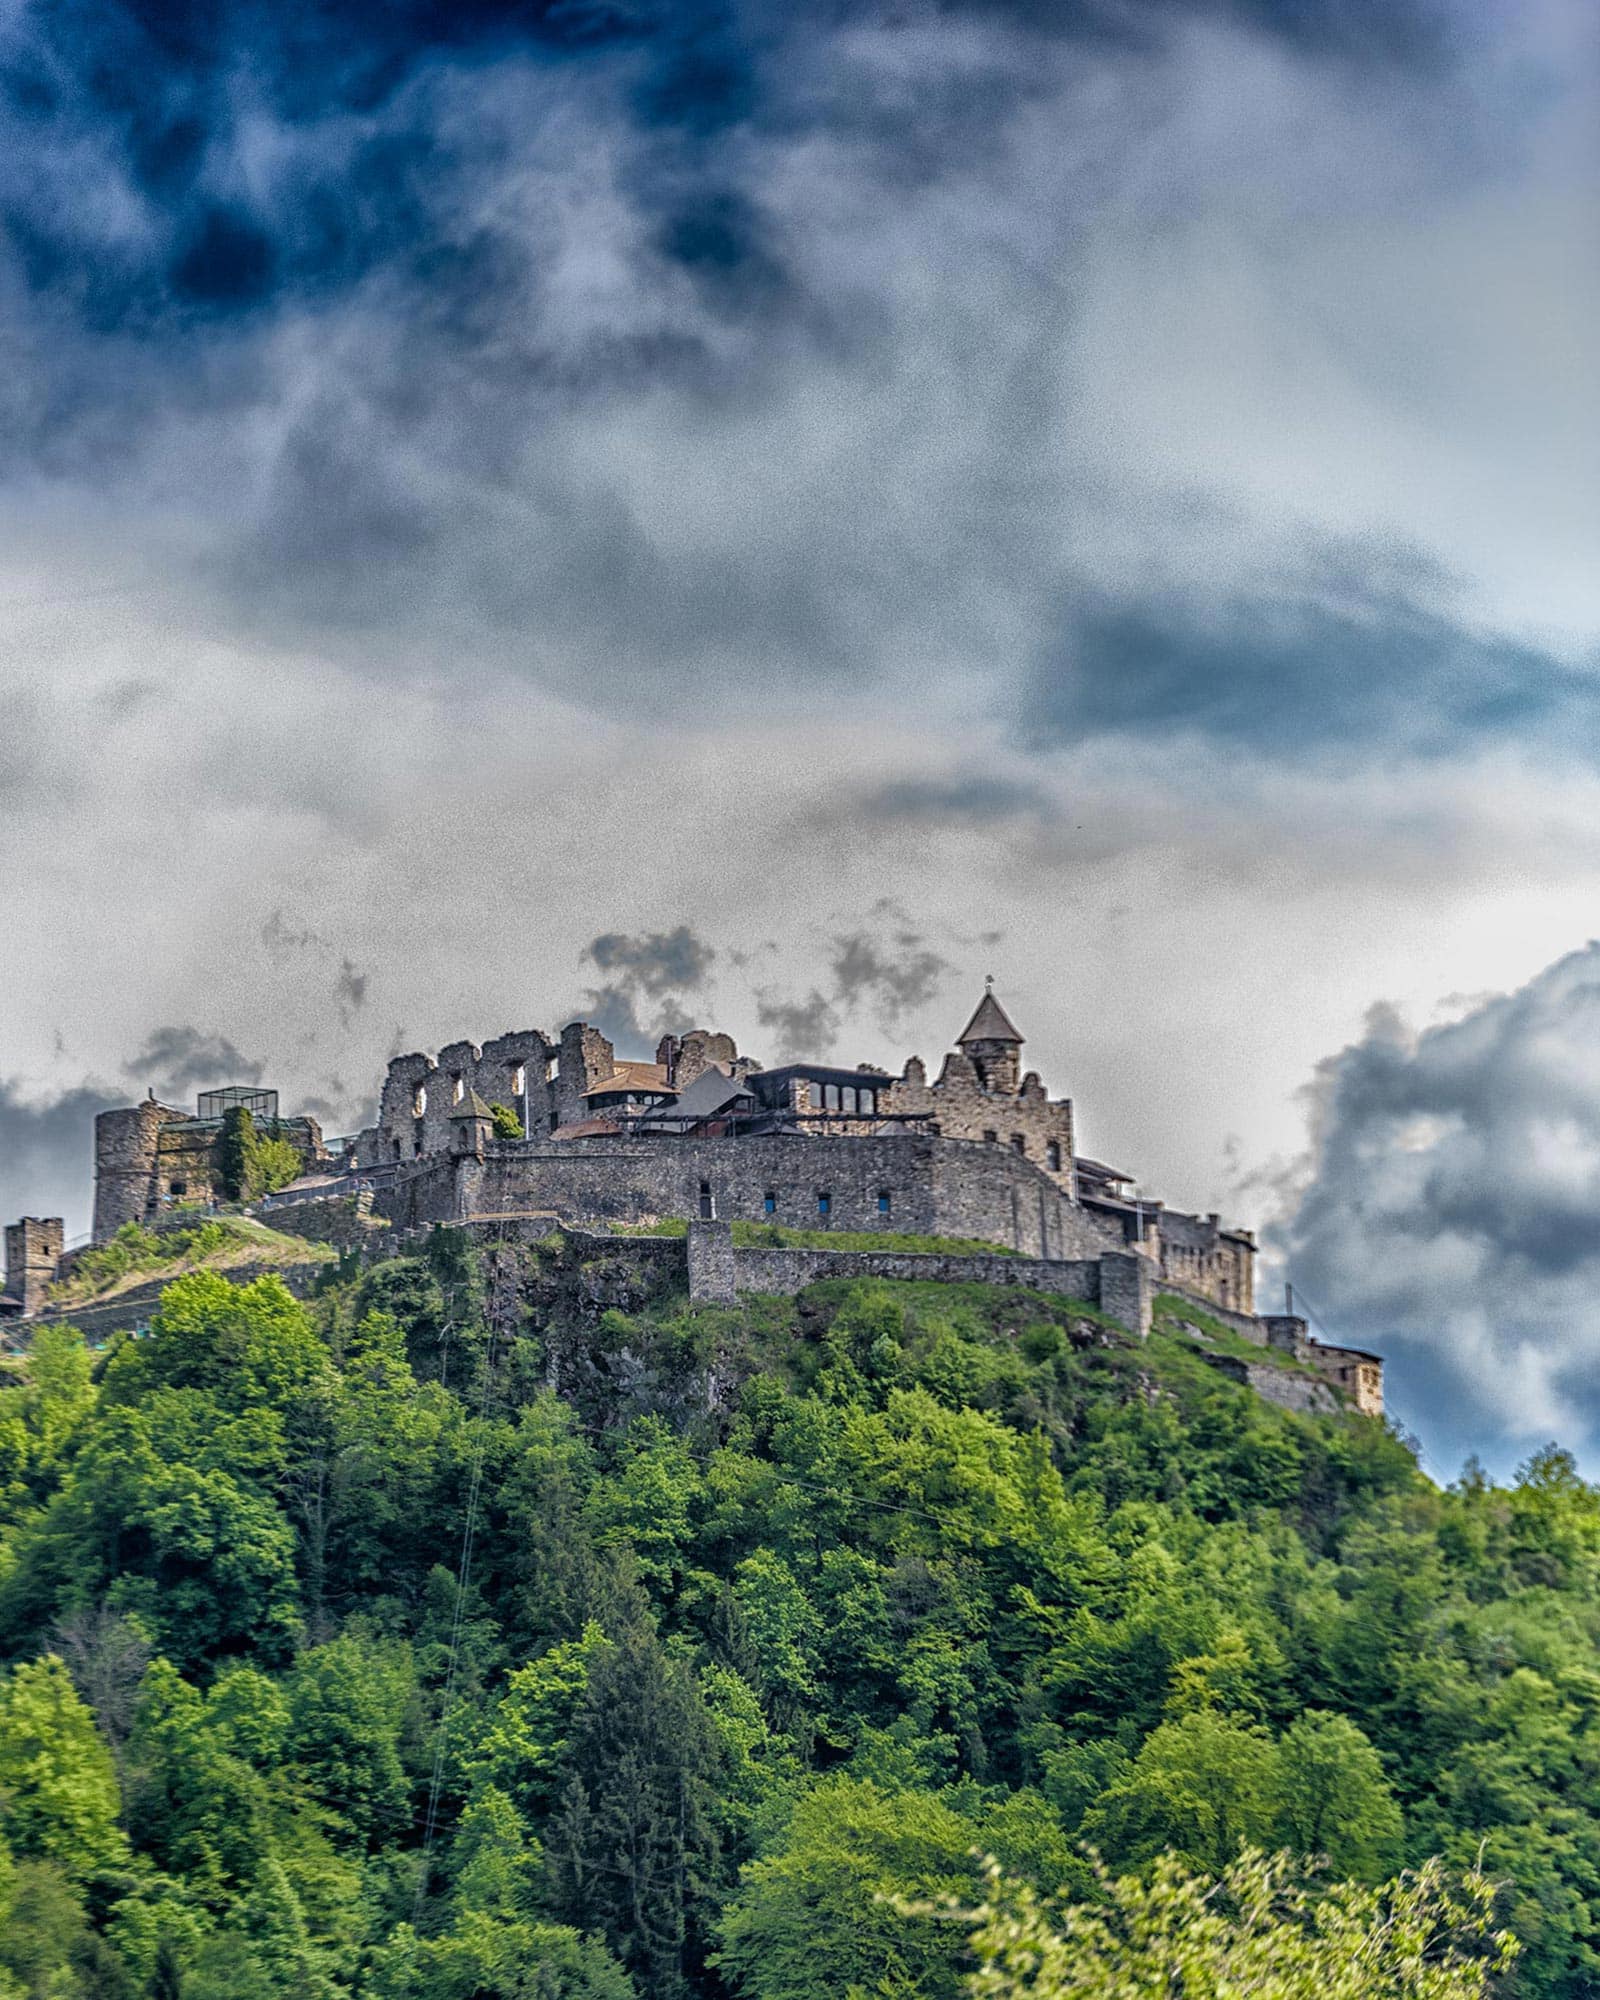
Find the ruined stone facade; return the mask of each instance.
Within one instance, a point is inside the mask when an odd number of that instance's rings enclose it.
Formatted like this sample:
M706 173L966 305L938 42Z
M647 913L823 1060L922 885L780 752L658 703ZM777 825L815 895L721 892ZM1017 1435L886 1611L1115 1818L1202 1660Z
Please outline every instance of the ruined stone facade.
M1141 1286L1169 1287L1210 1305L1262 1346L1271 1322L1254 1318L1254 1240L1250 1233L1134 1193L1131 1177L1076 1153L1074 1107L1022 1064L1023 1036L989 989L932 1081L918 1056L896 1076L876 1067L797 1062L766 1071L722 1032L701 1028L664 1037L652 1061L618 1060L611 1042L590 1023L570 1022L556 1037L534 1028L393 1058L382 1085L378 1119L330 1162L314 1120L282 1121L317 1182L348 1186L398 1231L499 1217L587 1226L746 1221L820 1230L974 1239L1056 1268L1139 1269ZM149 1100L97 1120L95 1240L170 1208L215 1197L220 1124ZM1302 1354L1362 1409L1381 1409L1381 1365L1374 1356L1311 1343ZM19 1268L46 1267L31 1238L19 1245ZM501 1107L512 1112L521 1136L509 1138Z
M205 1118L156 1102L153 1097L138 1105L101 1113L95 1121L95 1189L93 1239L104 1243L126 1222L143 1223L177 1206L208 1206L222 1199L219 1156L221 1119ZM262 1129L288 1139L296 1147L305 1170L327 1158L320 1128L313 1118L301 1117L273 1121Z
M0 1299L0 1312L21 1317L33 1316L42 1308L50 1285L54 1282L64 1247L64 1232L62 1219L24 1217L4 1229L5 1287Z

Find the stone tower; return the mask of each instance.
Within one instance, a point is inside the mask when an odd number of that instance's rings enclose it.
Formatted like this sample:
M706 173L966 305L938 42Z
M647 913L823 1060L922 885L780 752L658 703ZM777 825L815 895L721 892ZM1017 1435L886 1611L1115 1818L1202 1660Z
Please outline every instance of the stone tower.
M154 1202L157 1185L157 1163L162 1125L186 1115L149 1099L135 1106L103 1112L95 1120L95 1190L93 1237L96 1244L106 1242L126 1221L144 1222Z
M481 1161L494 1136L494 1119L492 1109L475 1089L468 1088L460 1103L450 1112L451 1150L455 1156L471 1156Z
M1020 1054L1025 1041L993 995L991 982L971 1020L958 1040L958 1046L971 1062L983 1089L988 1092L1015 1095L1020 1089Z
M22 1316L31 1316L44 1306L46 1290L54 1280L64 1245L63 1219L25 1217L4 1229L6 1287L8 1295L19 1302Z

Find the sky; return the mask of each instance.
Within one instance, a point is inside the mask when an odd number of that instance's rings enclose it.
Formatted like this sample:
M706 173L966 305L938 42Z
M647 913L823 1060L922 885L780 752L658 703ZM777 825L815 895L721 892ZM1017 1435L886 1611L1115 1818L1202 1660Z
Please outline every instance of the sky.
M756 1055L938 1061L991 974L1052 1090L1075 1098L1082 1144L1159 1196L1255 1225L1329 1333L1385 1352L1393 1407L1443 1477L1474 1451L1499 1475L1554 1437L1600 1476L1600 479L1597 22L1583 0L822 0L545 0L0 2L0 1209L88 1217L88 1122L102 1104L259 1078L339 1132L363 1122L391 1053L590 1017L639 1054L665 1026L714 1022Z

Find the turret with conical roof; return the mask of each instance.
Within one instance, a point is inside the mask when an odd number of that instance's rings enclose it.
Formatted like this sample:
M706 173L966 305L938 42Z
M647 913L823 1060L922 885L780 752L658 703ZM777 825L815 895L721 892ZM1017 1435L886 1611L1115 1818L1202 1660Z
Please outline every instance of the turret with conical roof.
M1025 1041L993 994L993 981L990 977L983 997L957 1044L971 1061L985 1091L1016 1093L1020 1083L1020 1053Z
M494 1116L492 1108L473 1087L467 1086L450 1114L452 1133L452 1150L457 1154L474 1155L481 1159L494 1131Z

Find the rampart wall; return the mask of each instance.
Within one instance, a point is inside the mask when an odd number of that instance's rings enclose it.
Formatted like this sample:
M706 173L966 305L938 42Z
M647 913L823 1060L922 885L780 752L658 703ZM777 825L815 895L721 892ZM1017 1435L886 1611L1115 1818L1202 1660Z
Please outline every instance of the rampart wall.
M1093 1218L1065 1197L1044 1172L1007 1148L902 1134L848 1140L806 1136L711 1138L644 1137L490 1145L482 1158L425 1158L377 1195L376 1211L402 1229L530 1209L545 1211L571 1221L636 1223L704 1215L812 1228L977 1238L1044 1258L1096 1257L1112 1245Z

